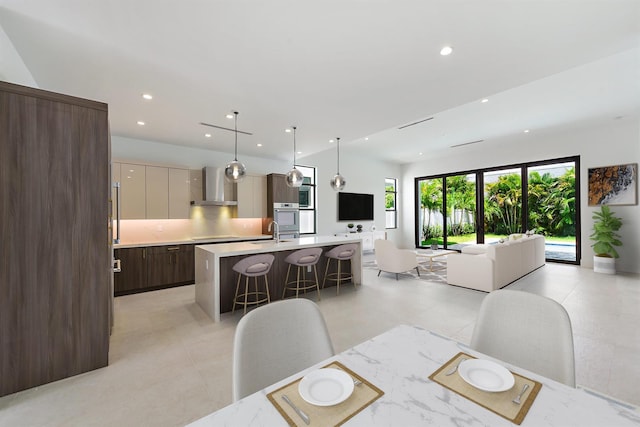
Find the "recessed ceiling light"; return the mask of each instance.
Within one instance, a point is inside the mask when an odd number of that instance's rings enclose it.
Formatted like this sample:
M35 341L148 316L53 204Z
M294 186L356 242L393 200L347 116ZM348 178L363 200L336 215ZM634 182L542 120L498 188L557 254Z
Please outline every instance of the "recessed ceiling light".
M206 133L204 136L207 138L210 138L212 135L210 133Z
M448 46L446 46L441 49L440 54L443 56L447 56L451 54L453 50L452 47Z
M154 97L150 94L149 94L146 93L141 96L146 100L152 100L153 98Z
M260 147L264 146L260 143L255 144L258 146L256 147Z
M421 152L417 153L421 156L424 154Z
M229 119L233 119L234 117L234 115L230 113L226 115L226 118Z
M297 154L302 154L302 151L297 151Z
M145 124L145 122L143 121L137 121L137 124L141 126L144 126Z
M367 137L364 138L366 142L367 141L370 139Z
M285 129L286 134L287 133L290 133L292 131L290 130L292 129L289 128Z
M330 138L329 143L334 143L335 142L332 138L331 140Z
M489 100L486 98L485 98L480 101L483 103L487 103Z
M529 133L530 132L529 129L527 129L523 131L525 132L523 133Z

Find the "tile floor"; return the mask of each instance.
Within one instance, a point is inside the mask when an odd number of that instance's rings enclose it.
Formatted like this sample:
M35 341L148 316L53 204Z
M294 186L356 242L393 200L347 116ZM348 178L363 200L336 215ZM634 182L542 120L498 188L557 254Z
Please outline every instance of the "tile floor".
M240 315L224 315L221 323L213 324L194 302L194 286L188 286L160 291L115 298L116 322L111 340L110 365L102 369L0 398L0 426L181 426L231 403L231 363L233 334ZM558 264L549 264L509 286L550 297L565 305L573 322L578 384L640 406L640 327L640 275L621 274L614 276L595 274L590 269ZM470 340L478 307L486 294L476 291L417 280L407 276L396 281L392 275L377 277L377 270L365 269L363 286L355 290L347 285L337 297L334 289L326 289L321 304L337 353L400 324L415 324L466 343Z

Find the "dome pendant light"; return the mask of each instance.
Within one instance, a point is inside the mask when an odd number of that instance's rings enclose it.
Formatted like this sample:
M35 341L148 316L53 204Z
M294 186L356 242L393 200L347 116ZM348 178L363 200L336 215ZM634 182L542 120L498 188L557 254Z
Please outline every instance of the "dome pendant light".
M346 182L343 176L339 173L340 155L340 148L339 144L340 138L336 138L337 142L337 173L330 182L332 189L336 191L341 191L345 186Z
M294 149L293 154L294 152L294 158L293 167L286 175L286 184L290 187L294 188L298 188L303 184L304 175L296 167L296 127L294 126L292 127L293 131Z
M246 172L246 166L237 160L237 139L238 139L237 122L238 112L234 110L234 118L235 124L234 128L235 136L235 155L234 160L227 165L225 169L225 178L228 182L235 183L241 182L245 176Z

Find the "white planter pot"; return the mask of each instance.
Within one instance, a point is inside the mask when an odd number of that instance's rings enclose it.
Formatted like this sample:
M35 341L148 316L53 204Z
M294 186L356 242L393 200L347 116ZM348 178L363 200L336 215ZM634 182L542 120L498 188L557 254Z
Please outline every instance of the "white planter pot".
M594 272L598 273L609 274L616 274L615 258L595 256L594 254L593 262L594 268Z

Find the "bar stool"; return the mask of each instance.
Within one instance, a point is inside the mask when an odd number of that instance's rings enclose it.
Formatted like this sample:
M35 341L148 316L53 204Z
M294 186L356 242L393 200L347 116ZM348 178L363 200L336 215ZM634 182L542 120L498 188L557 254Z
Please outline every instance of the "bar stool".
M244 307L244 314L246 314L247 306L254 305L258 305L265 302L270 303L270 298L267 275L269 272L275 258L273 254L260 254L245 258L236 263L232 268L238 275L237 285L233 302L232 312L234 312L237 304ZM259 276L264 276L264 281L265 291L259 291L258 282ZM255 282L255 290L249 293L249 278L254 276ZM239 293L240 289L240 284L242 276L246 277L244 293ZM253 297L249 301L249 295Z
M353 279L351 272L342 272L341 267L342 260L343 261L351 260L358 249L358 244L345 244L336 247L325 253L325 255L328 259L323 282L323 289L327 280L336 281L337 290L337 294L339 294L339 287L341 282ZM328 273L330 263L333 258L337 261L337 273ZM356 285L354 282L354 288Z
M305 248L292 253L285 258L285 262L289 264L285 281L284 291L283 289L282 299L284 299L287 290L295 290L295 297L298 299L299 291L316 288L318 295L318 300L321 300L316 266L322 252L322 248ZM292 266L297 266L297 271L296 280L289 281L289 277ZM312 266L316 281L306 278L306 270Z

